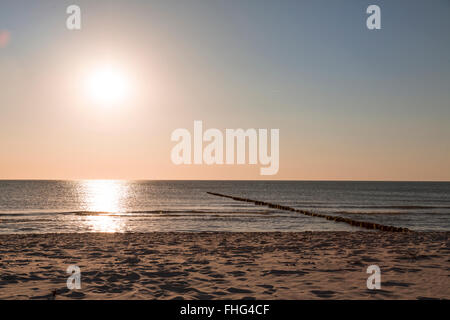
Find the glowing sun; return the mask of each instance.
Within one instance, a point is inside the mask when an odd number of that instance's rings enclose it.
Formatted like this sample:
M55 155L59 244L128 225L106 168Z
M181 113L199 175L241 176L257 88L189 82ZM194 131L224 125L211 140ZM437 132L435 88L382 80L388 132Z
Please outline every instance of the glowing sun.
M87 90L90 97L97 103L109 105L120 103L124 101L129 94L130 89L130 85L126 75L119 70L109 66L95 70L88 76L87 83Z

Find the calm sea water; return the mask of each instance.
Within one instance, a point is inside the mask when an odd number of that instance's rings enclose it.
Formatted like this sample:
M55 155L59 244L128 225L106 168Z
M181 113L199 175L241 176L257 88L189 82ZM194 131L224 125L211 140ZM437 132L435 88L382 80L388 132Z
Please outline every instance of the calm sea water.
M333 215L345 216L358 220L371 221L388 225L407 227L414 230L450 230L450 182L317 182L310 181L288 182L248 181L91 181L0 181L0 233L98 232L204 231L288 231L365 230L359 228L303 215L298 213L275 210L205 194L209 191L266 201Z

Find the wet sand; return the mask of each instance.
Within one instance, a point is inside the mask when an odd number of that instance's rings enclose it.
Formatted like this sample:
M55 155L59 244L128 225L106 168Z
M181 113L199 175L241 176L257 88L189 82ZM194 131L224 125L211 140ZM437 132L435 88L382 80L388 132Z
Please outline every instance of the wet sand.
M314 232L292 233L136 233L114 234L103 233L24 235L0 235L0 299L252 299L401 299L450 298L450 251L449 232L405 233L377 232ZM81 270L81 290L67 290L66 280L70 276L66 272L69 265L78 265ZM378 265L381 270L381 290L368 290L366 283L369 276L366 272L369 265Z

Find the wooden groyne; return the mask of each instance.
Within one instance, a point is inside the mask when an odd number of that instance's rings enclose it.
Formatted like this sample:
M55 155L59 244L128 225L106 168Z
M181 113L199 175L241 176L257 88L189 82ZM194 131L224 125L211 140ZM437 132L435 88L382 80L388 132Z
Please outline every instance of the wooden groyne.
M389 226L379 224L370 222L359 221L347 218L316 213L304 210L292 208L292 207L260 201L251 199L232 196L211 192L207 192L207 194L231 199L237 201L247 202L252 203L259 206L266 206L270 208L287 211L297 212L308 216L324 218L332 221L346 223L350 225L368 229L385 231L394 232L407 232L411 231L408 228Z

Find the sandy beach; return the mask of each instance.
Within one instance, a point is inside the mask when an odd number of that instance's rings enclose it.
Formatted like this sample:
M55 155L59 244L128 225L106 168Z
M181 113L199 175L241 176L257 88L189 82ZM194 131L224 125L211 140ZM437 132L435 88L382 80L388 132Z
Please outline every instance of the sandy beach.
M401 299L450 298L450 256L448 232L406 233L374 232L313 232L290 233L109 233L0 235L0 299L251 299ZM368 265L378 265L381 270L381 290L367 290L366 281L369 276L366 272ZM69 275L65 271L69 265L78 265L81 270L81 289L72 291L67 288L66 282Z

